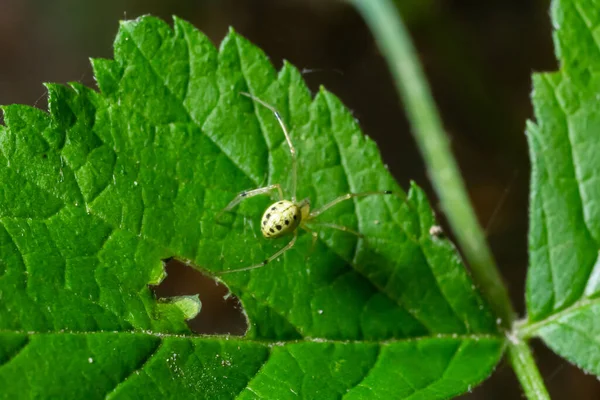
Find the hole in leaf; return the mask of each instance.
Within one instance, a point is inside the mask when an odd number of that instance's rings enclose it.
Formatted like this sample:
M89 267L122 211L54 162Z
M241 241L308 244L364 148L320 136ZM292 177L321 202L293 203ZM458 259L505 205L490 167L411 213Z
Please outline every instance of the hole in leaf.
M170 259L164 260L167 277L158 285L150 287L157 299L178 296L198 294L202 305L200 313L194 318L186 322L194 333L205 334L221 334L244 335L248 328L248 324L241 305L237 297L230 293L226 286L201 273L192 267L178 260Z

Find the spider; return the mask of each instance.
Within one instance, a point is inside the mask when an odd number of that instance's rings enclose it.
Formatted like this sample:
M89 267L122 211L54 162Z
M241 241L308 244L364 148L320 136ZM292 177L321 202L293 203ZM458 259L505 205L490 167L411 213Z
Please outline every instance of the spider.
M274 115L282 130L289 148L291 159L291 199L286 201L280 184L274 184L252 190L240 192L219 214L229 211L235 207L244 200L259 195L270 193L274 190L278 192L279 200L269 206L265 211L261 219L261 232L265 238L272 239L293 235L292 239L282 248L260 263L243 268L222 271L218 274L223 274L251 270L265 266L293 247L298 237L298 228L302 228L313 235L313 245L319 235L305 224L311 221L327 210L344 201L354 198L375 195L385 195L398 194L388 190L384 191L373 191L357 193L348 193L338 197L317 209L311 211L309 198L297 201L296 197L297 175L297 154L284 121L277 109L271 105L255 96L242 91L240 94L269 109ZM361 234L345 226L323 222L318 225L349 233L361 238Z

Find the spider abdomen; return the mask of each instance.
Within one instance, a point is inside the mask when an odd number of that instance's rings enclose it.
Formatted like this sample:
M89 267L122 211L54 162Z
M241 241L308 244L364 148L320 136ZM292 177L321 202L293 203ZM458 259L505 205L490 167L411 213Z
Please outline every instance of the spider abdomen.
M266 211L265 211L261 220L261 233L267 238L275 238L283 236L293 232L297 228L301 221L301 211L299 206L293 202L286 200L281 200L269 206Z

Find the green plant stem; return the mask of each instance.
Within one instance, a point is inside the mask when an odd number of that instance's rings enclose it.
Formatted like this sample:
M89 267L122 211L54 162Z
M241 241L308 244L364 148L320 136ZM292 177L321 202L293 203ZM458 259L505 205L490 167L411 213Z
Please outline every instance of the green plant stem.
M350 0L363 15L389 65L399 92L407 110L409 120L421 152L425 160L430 178L441 202L441 206L448 219L452 229L471 269L474 278L495 313L501 320L501 325L508 330L514 318L514 313L507 291L499 274L483 233L472 208L456 163L451 153L449 140L443 129L440 117L435 106L425 77L407 32L394 5L388 0Z
M528 399L545 400L550 400L550 397L546 389L530 349L527 343L519 338L511 337L509 341L509 358L511 363Z

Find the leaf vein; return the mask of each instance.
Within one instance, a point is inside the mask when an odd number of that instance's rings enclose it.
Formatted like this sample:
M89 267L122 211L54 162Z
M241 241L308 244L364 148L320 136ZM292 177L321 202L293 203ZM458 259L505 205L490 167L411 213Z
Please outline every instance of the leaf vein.
M443 372L439 378L435 379L430 382L425 386L420 388L412 394L404 399L405 400L409 400L415 396L425 391L437 383L443 380L445 375L447 372L452 362L455 358L459 352L461 346L457 346L457 347L446 365Z
M18 355L22 353L26 347L30 344L30 340L29 336L25 336L25 339L19 348L14 349L12 353L4 360L0 364L0 368L4 368L5 367L11 362L15 359L16 359Z
M572 179L575 181L575 188L577 189L578 201L580 207L581 213L580 217L584 227L588 236L596 241L588 225L588 222L585 217L585 205L583 199L582 189L580 185L579 176L576 160L576 157L573 144L574 139L572 137L572 130L569 124L569 116L567 112L563 107L556 95L555 90L552 90L551 92L565 119L567 133L566 138L566 143L568 144L570 156L570 162L574 176ZM586 272L587 276L585 280L586 284L589 280L593 269L588 267ZM583 296L586 285L581 285L581 288L578 289L579 293L578 298ZM543 76L547 83L555 89L551 84L547 77ZM556 263L552 263L552 269L563 266L555 266ZM554 301L557 298L555 291ZM555 275L555 271L551 272ZM553 284L555 281L553 278Z
M377 353L373 362L369 367L369 368L364 374L360 380L350 387L348 388L346 394L341 398L347 397L351 392L353 390L363 384L363 383L369 376L379 361L381 354L382 345L379 345L377 347L376 345ZM372 388L365 386L364 387L370 390L372 390Z
M134 374L137 375L141 372L143 372L143 370L150 361L159 351L165 341L161 340L157 342L156 347L150 352L148 354L140 363L138 368L132 369L130 373L126 376L111 389L105 396L107 398L112 397L120 387L128 381ZM161 389L161 385L156 385L160 391ZM154 380L151 376L147 374L153 382Z

